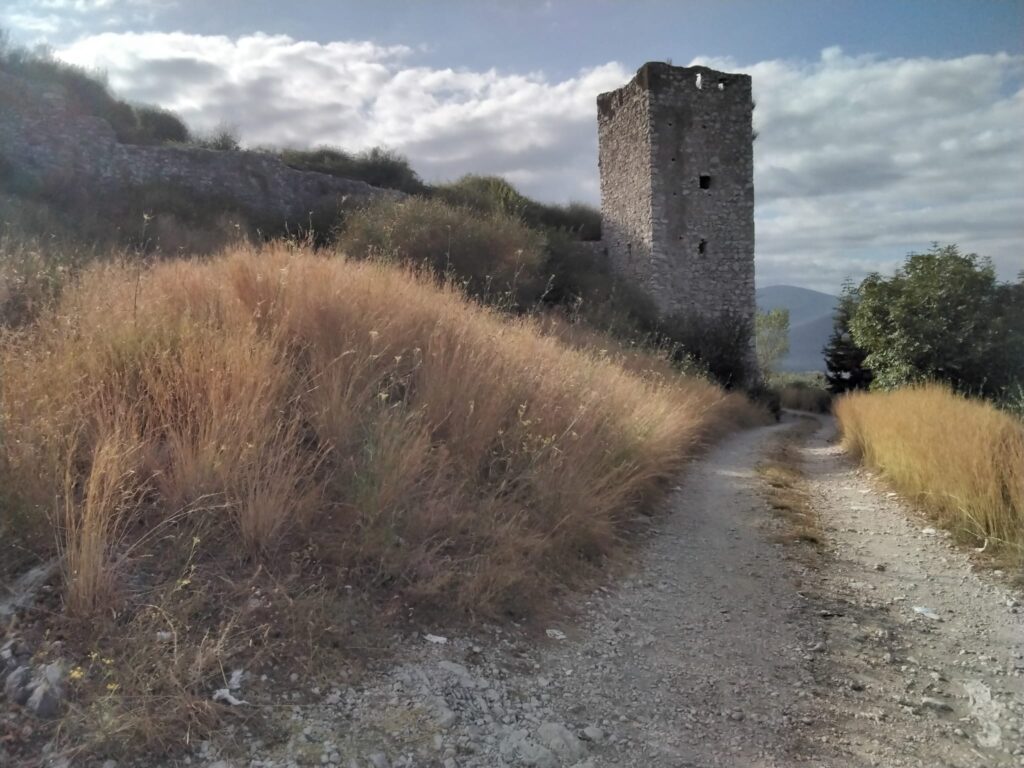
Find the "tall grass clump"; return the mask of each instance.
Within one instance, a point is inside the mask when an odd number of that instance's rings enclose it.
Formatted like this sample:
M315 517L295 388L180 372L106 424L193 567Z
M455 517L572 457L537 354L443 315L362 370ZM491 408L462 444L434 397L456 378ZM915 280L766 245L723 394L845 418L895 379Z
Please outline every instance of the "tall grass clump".
M942 526L947 527L962 539L1004 553L1018 564L1024 563L1024 423L984 401L963 397L940 385L926 385L889 392L854 393L836 400L834 407L847 448L879 471L900 491L921 504Z
M22 504L50 518L66 560L68 604L81 614L133 598L130 583L152 585L179 572L185 559L201 571L203 562L231 568L284 566L298 552L344 583L475 614L521 613L617 552L636 510L656 497L662 483L707 439L743 410L739 400L700 379L682 377L663 362L627 370L606 353L569 348L530 320L511 320L466 300L460 290L380 262L323 257L297 246L273 244L262 249L240 244L214 260L164 262L140 271L138 265L92 265L32 327L7 334L1 356L4 482L18 490Z
M823 387L814 382L796 381L789 381L779 386L780 407L794 410L818 413L826 413L831 409L832 395Z

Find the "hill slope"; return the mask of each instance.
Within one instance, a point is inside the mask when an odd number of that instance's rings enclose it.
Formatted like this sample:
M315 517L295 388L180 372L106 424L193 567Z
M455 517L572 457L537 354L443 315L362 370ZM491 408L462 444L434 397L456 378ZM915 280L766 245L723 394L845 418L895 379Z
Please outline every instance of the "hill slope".
M823 348L827 341L833 325L833 311L838 300L836 296L800 287L780 285L761 288L755 293L759 311L766 311L777 308L789 309L790 315L790 351L780 364L780 369L789 372L818 371L824 369Z

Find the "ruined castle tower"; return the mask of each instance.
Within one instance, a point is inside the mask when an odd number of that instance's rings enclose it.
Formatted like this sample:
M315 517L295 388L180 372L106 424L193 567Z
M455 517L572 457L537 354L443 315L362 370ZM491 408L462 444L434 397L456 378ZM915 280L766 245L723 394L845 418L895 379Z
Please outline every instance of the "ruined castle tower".
M720 72L701 66L679 67L649 61L625 87L598 96L599 153L603 239L613 271L646 291L662 315L698 315L709 320L738 318L753 325L755 309L754 274L753 107L750 76Z

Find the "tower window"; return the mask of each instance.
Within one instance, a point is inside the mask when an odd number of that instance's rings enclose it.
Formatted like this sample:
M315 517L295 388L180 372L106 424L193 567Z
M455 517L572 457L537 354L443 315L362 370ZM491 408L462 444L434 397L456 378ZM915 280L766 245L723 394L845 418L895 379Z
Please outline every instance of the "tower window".
M698 248L698 253L701 255L705 255L707 251L707 241L703 238L699 241Z
M724 91L726 87L726 81L721 79L720 79L717 84L717 89L720 91Z
M702 73L697 73L695 80L695 84L697 89L702 89L703 84L702 79Z
M701 174L699 177L699 187L705 190L709 189L711 185L711 176L706 174Z

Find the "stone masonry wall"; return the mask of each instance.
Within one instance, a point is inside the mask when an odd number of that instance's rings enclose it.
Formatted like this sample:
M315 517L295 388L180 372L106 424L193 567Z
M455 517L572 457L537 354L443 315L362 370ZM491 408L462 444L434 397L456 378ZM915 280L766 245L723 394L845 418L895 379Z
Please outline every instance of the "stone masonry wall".
M662 314L696 314L708 318L737 317L753 326L755 307L754 284L754 221L752 97L750 76L724 73L698 66L686 68L648 62L626 86L598 97L598 108L603 229L612 268L647 291Z
M648 150L651 139L651 121L647 94L641 89L628 86L613 92L602 94L598 97L599 162L602 222L602 240L617 272L624 278L655 295L659 291L652 280L651 265L653 240L652 181L651 159Z
M169 184L209 197L226 201L265 217L296 223L304 223L310 211L337 204L340 198L368 199L379 196L402 197L400 192L378 189L363 182L292 169L273 156L254 152L209 150L193 147L124 145L118 142L110 125L102 119L72 112L58 90L39 91L24 81L0 71L0 160L10 168L47 184L79 184L93 188L99 193L132 185Z
M755 303L754 284L754 205L751 77L725 74L701 67L680 68L664 66L648 70L648 90L652 113L653 203L653 263L665 270L670 293L667 310L672 313L692 309L704 315L735 314L753 316Z

